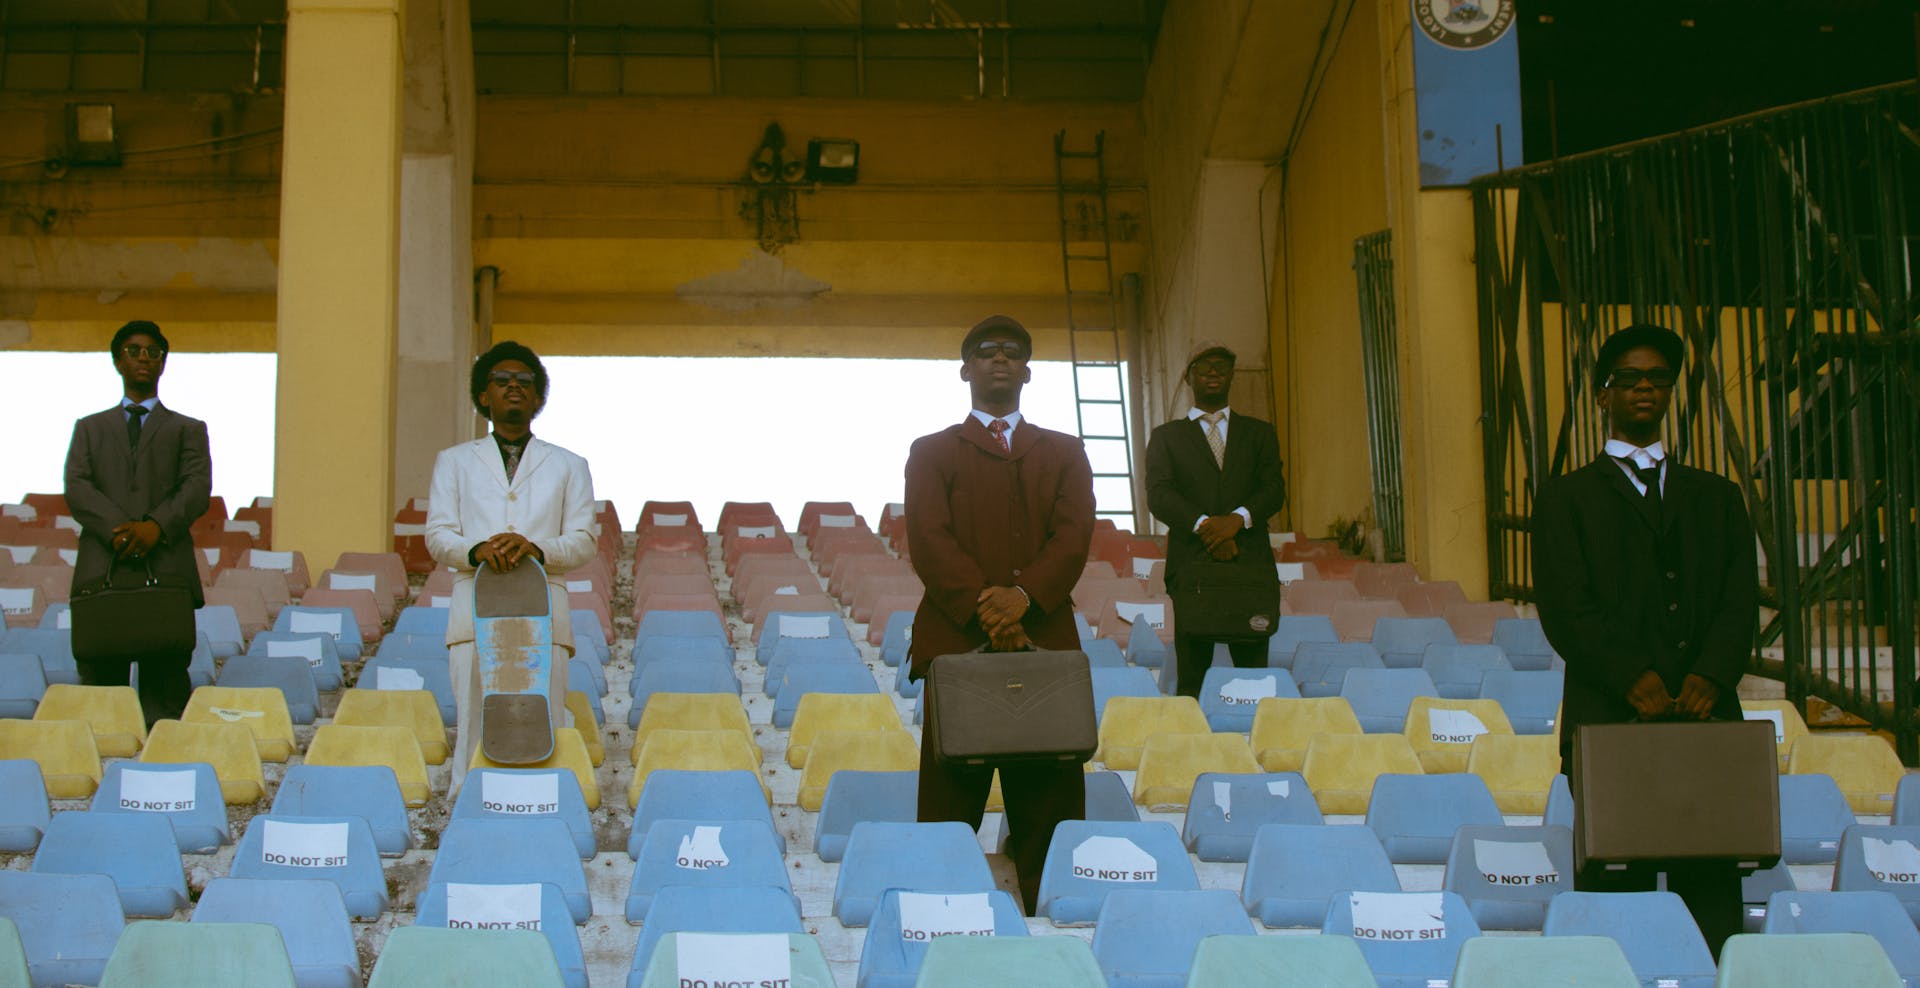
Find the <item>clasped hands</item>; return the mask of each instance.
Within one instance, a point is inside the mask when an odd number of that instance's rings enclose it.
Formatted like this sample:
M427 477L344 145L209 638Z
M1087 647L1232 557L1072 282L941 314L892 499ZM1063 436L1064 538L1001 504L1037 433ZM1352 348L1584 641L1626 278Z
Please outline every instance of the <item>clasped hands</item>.
M1021 621L1031 604L1028 596L1018 588L1007 586L982 588L977 600L977 615L984 630L988 633L992 649L996 651L1009 651L1030 648L1032 644Z
M159 525L151 520L143 519L120 524L112 530L111 543L115 551L115 557L122 560L143 558L158 542L162 533Z
M1719 694L1719 686L1711 680L1697 674L1687 674L1678 698L1669 694L1664 682L1657 672L1650 669L1642 673L1628 692L1627 699L1643 721L1666 716L1676 716L1697 720L1707 720Z
M1246 525L1237 512L1228 512L1223 514L1208 517L1199 524L1197 531L1205 549L1217 560L1228 561L1237 558L1238 551L1235 537Z
M544 555L534 543L518 533L509 532L494 535L474 548L471 554L477 566L485 565L498 574L516 567L524 559L529 557L544 562Z

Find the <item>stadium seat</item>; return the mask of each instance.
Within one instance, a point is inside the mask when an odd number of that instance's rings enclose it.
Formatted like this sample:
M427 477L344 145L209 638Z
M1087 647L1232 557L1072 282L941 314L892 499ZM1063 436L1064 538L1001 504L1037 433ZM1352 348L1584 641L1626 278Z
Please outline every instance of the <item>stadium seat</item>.
M786 849L785 837L775 828L767 793L756 773L743 770L719 771L695 771L664 769L653 773L634 810L633 822L626 848L630 857L638 859L642 844L652 823L660 820L749 821L764 823L773 832L783 855Z
M1200 942L1208 936L1254 935L1255 928L1231 891L1221 889L1199 890L1120 890L1107 895L1096 920L1092 943L1093 952L1111 988L1154 988L1185 983Z
M489 884L550 883L560 890L575 925L584 924L591 913L584 868L570 831L560 820L547 817L480 816L450 821L444 831L427 880L429 885L436 883Z
M580 730L567 727L553 729L553 751L548 758L538 763L506 765L496 763L486 758L483 750L476 748L469 769L487 768L540 769L563 769L573 774L582 791L582 795L589 810L597 810L602 802L594 765Z
M233 855L230 876L236 878L284 879L323 879L338 885L348 912L356 919L374 919L388 907L388 891L369 824L362 817L341 815L290 817L263 814L250 819Z
M104 988L295 988L296 982L288 953L279 930L270 924L246 922L192 924L147 921L130 924L119 938L98 983Z
M275 792L270 814L276 818L353 816L365 820L379 854L389 857L401 855L413 845L412 833L397 777L389 766L324 766L303 763L289 767Z
M1295 656L1291 671L1301 696L1311 698L1339 696L1347 672L1352 668L1385 669L1384 663L1371 645L1364 642L1340 642L1336 643L1302 642Z
M1349 702L1364 732L1399 734L1406 730L1409 708L1416 697L1437 697L1438 693L1431 679L1424 670L1417 668L1377 668L1358 667L1347 670L1338 694Z
M1481 697L1498 702L1505 713L1515 733L1530 735L1553 734L1556 724L1563 691L1564 673L1552 670L1525 671L1494 669L1485 673L1481 685Z
M1857 822L1842 793L1832 779L1820 774L1782 775L1778 779L1783 860L1790 864L1826 864L1835 862L1842 833Z
M1846 796L1849 804L1857 815L1888 815L1892 812L1894 791L1907 772L1887 740L1872 734L1810 734L1796 742L1790 755L1788 771L1792 774L1824 773L1832 777Z
M1340 601L1332 605L1328 616L1343 642L1369 642L1376 627L1382 619L1403 619L1410 616L1396 600L1366 600Z
M425 761L414 733L409 728L388 726L362 726L334 723L317 727L305 757L305 764L320 766L384 766L392 770L399 783L403 799L409 807L425 806L431 795Z
M1555 895L1548 905L1543 932L1545 936L1605 936L1619 944L1643 985L1672 983L1677 988L1706 988L1714 983L1715 961L1684 902L1673 892L1600 893L1572 891Z
M33 983L26 950L17 927L10 919L0 916L0 983L18 988L29 988Z
M27 652L0 653L0 718L31 719L40 700L47 688L45 672L38 656Z
M78 721L88 724L94 735L96 749L102 757L127 758L137 755L146 734L145 721L138 696L130 686L90 686L55 684L48 687L33 716L36 721Z
M1424 617L1443 617L1446 607L1456 603L1466 603L1466 597L1460 586L1451 580L1421 583L1399 587L1396 597L1408 615Z
M951 893L992 891L996 886L974 830L959 822L919 823L864 821L853 826L839 869L833 896L833 914L846 927L866 927L883 893L890 889L925 890Z
M1376 779L1367 811L1366 823L1376 834L1394 864L1445 864L1457 828L1469 825L1502 825L1503 818L1484 782L1477 776L1461 773L1432 775L1382 774Z
M718 610L645 610L641 615L635 633L635 651L639 651L649 639L656 636L677 637L714 637L725 641L729 637Z
M262 594L255 589L242 587L221 587L216 585L207 587L204 592L206 607L222 607L232 610L240 632L238 638L229 640L222 638L217 640L240 646L252 637L272 626ZM208 628L211 639L215 628Z
M1443 619L1427 617L1381 617L1376 620L1371 633L1367 638L1388 668L1412 668L1419 667L1428 648L1434 645L1456 645L1456 639L1451 629Z
M636 676L657 663L671 666L685 664L711 662L727 666L730 671L734 656L733 650L721 636L687 636L655 635L647 638L633 649L632 659Z
M1288 613L1282 615L1273 634L1268 640L1268 660L1271 667L1292 668L1300 645L1307 642L1338 644L1339 638L1330 621L1324 614Z
M333 635L322 633L298 633L267 631L255 636L249 643L246 654L251 656L264 655L273 657L296 656L304 660L311 671L317 690L327 692L339 691L344 680L338 641Z
M651 736L658 731L733 731L752 744L753 732L739 697L728 693L657 693L650 697L632 740L631 758L637 764Z
M1344 699L1335 696L1309 699L1266 699L1257 705L1250 741L1260 765L1268 772L1298 771L1304 766L1307 748L1314 737L1332 734L1362 734L1361 726L1349 703Z
M1182 834L1183 843L1202 861L1246 862L1259 827L1272 823L1315 825L1324 822L1317 803L1299 773L1237 774L1209 771L1196 778L1186 811Z
M408 730L414 737L427 764L438 765L446 762L449 752L447 732L440 718L438 708L430 692L425 690L377 690L356 688L342 692L332 724L351 726L399 727Z
M1526 938L1481 936L1467 941L1461 948L1451 979L1451 988L1605 988L1639 988L1641 983L1617 943L1603 937L1556 937Z
M0 652L12 654L33 654L39 658L46 684L78 684L78 668L73 657L71 645L71 630L48 630L33 628L14 628L0 635Z
M249 732L261 761L286 762L293 755L296 743L291 716L282 690L269 687L226 687L211 685L194 689L180 718L184 723L239 724Z
M162 816L170 820L178 851L186 853L208 853L231 841L227 812L214 768L206 763L172 766L151 766L117 760L106 765L102 783L92 799L91 813L138 813Z
M1880 945L1869 935L1848 932L1776 936L1744 934L1730 937L1721 951L1716 988L1792 988L1820 984L1846 985L1850 988L1901 988L1905 983Z
M1275 697L1299 699L1299 693L1287 671L1283 669L1252 669L1216 666L1207 670L1200 691L1201 709L1213 731L1247 733L1251 731L1258 704L1263 699Z
M1920 824L1920 775L1903 776L1897 789L1891 822L1897 825L1913 825Z
M898 667L903 664L911 642L911 629L914 617L913 613L903 610L892 613L885 624L882 638L881 653L882 660L887 666Z
M37 762L49 796L58 799L89 798L95 790L101 777L101 765L92 730L84 721L0 720L0 759L29 759Z
M1846 828L1841 837L1832 883L1833 891L1881 891L1890 893L1898 898L1916 924L1920 924L1920 827L1908 825L1878 826L1857 824Z
M1135 822L1064 820L1057 825L1042 874L1035 915L1049 917L1055 926L1083 926L1093 924L1108 893L1118 889L1198 890L1197 873L1176 829L1162 821Z
M599 697L605 697L610 689L604 671L599 662L590 657L577 654L567 660L567 671L569 686L585 690L590 689Z
M1168 733L1148 735L1136 770L1133 794L1135 803L1156 811L1184 810L1197 778L1207 772L1250 774L1260 771L1245 737L1234 733L1211 734Z
M1128 634L1126 652L1128 661L1138 666L1161 669L1163 680L1169 651L1168 643L1148 625L1142 623L1132 628Z
M443 726L455 726L457 710L453 697L449 668L443 646L439 646L440 655L433 657L378 656L366 662L356 682L357 688L409 690L426 689L432 694L439 709Z
M822 860L829 863L841 861L853 828L858 822L871 821L910 823L917 821L918 771L867 771L845 770L835 774L827 786L815 830L815 850Z
M1106 711L1099 721L1099 749L1094 757L1109 769L1132 770L1137 768L1146 741L1151 735L1177 733L1206 735L1212 733L1196 699L1191 697L1116 697L1109 699Z
M605 761L605 748L602 739L604 724L604 712L599 699L588 692L570 690L566 693L564 704L580 737L586 747L591 766L597 769ZM436 712L433 721L438 724ZM429 710L433 709L429 703Z
M390 633L444 638L447 628L450 609L416 605L400 609Z
M856 984L860 988L912 988L931 940L953 936L1027 937L1029 933L1024 917L1012 896L1004 890L947 894L936 891L908 891L886 889L872 917L860 953Z
M1253 937L1234 935L1205 937L1198 945L1186 984L1187 988L1236 988L1254 983L1271 988L1376 988L1377 982L1352 938L1314 935Z
M0 915L16 926L35 987L73 984L97 984L125 924L122 903L113 878L97 873L69 874L0 870Z
M1499 646L1513 668L1520 670L1544 671L1550 669L1556 655L1548 642L1537 618L1510 617L1496 619L1491 644Z
M429 884L419 899L414 925L424 927L495 930L536 930L547 939L566 988L587 988L588 980L581 940L559 888L545 883Z
M581 858L591 858L596 851L596 840L584 794L574 773L563 769L518 769L482 768L468 772L451 814L451 819L484 818L552 818L564 823Z
M316 586L303 593L299 599L300 607L312 609L342 609L351 614L358 634L362 643L377 639L381 631L384 614L378 594L372 589L346 589ZM352 583L351 578L335 577L343 583ZM390 600L386 611L392 610Z
M124 912L129 916L165 918L188 903L186 878L170 820L161 814L64 812L53 816L33 857L30 869L37 873L66 874L108 874L115 883Z
M725 888L774 887L792 893L782 853L782 841L771 825L759 819L654 819L639 838L639 847L624 908L629 923L641 923L650 909L655 895L668 885Z
M1512 827L1501 825L1466 824L1456 830L1445 863L1444 889L1459 894L1467 903L1482 930L1538 930L1544 925L1546 906L1556 894L1573 889L1572 831L1560 826Z
M236 723L205 723L162 720L154 725L139 759L144 764L206 763L213 766L219 780L224 800L228 805L245 805L257 802L264 794L265 781L258 750L248 729Z
M776 983L787 988L834 988L835 980L817 940L811 935L800 933L783 934L674 932L663 936L655 946L645 972L635 970L628 983L639 988L685 988L683 981L704 984ZM704 978L696 976L718 963L728 973ZM784 959L779 956L783 940L785 948ZM753 959L743 965L742 959Z
M466 930L415 925L396 927L388 934L365 988L417 988L424 985L445 986L477 984L512 985L521 988L561 988L565 984L551 945L542 933L528 930Z
M891 698L877 693L868 694L827 692L806 694L798 700L791 723L786 759L791 768L804 768L813 738L825 730L851 731L856 730L877 730L902 727L899 715Z
M653 696L672 693L691 694L726 694L738 701L740 687L730 660L701 659L676 662L653 662L630 680L632 695L627 721L630 728L638 727Z
M311 724L317 719L319 707L319 691L311 669L306 659L296 656L270 656L260 652L233 657L224 663L215 682L217 686L233 688L273 688L284 694L288 714L294 724Z
M1283 595L1283 602L1289 614L1323 616L1330 615L1333 607L1337 604L1361 599L1357 588L1351 580L1320 579L1309 581L1298 581L1287 586Z
M1860 933L1874 937L1905 981L1910 985L1920 980L1920 934L1906 911L1895 897L1883 892L1815 892L1781 891L1769 898L1766 919L1760 932L1772 935L1840 933Z
M800 781L797 800L801 808L810 812L820 810L833 775L847 769L882 772L897 771L917 771L920 759L919 748L906 730L885 729L878 731L826 731L815 736Z
M1419 761L1403 736L1396 734L1353 735L1330 734L1317 737L1310 742L1301 772L1325 813L1332 815L1360 815L1366 813L1376 777L1387 774L1419 775L1423 772Z
M363 641L357 616L349 607L319 607L291 606L282 610L274 619L273 631L299 633L322 633L334 636L340 659L347 661L357 661L362 657Z
M1744 720L1768 720L1773 726L1782 772L1787 771L1793 746L1809 732L1798 708L1788 700L1741 699Z
M244 647L245 637L242 632L238 615L233 606L209 602L195 611L196 632L208 640L214 657L223 660L241 652Z
M38 844L48 824L50 811L49 799L38 762L27 759L0 760L0 853L31 853Z
M871 674L863 663L843 664L836 662L798 664L790 667L776 697L772 713L774 728L784 730L791 728L797 709L803 698L815 694L869 695L891 706L891 699L881 694Z
M1449 979L1463 944L1481 933L1464 901L1452 892L1378 892L1356 891L1331 896L1321 932L1353 937L1382 988L1422 988Z
M1419 663L1434 681L1439 696L1452 699L1475 699L1483 696L1484 681L1488 673L1499 671L1511 672L1512 668L1497 646L1487 645L1435 643L1428 646Z
M1461 772L1467 770L1473 744L1483 737L1514 734L1498 702L1482 699L1447 699L1432 697L1417 697L1411 701L1403 733L1427 773Z
M656 945L668 935L681 932L716 933L806 933L792 892L774 886L733 888L669 885L658 890L642 924L627 983L634 988L642 984Z
M895 670L894 685L895 694L904 698L916 698L921 696L925 685L925 679L912 679L911 674L911 664L903 664Z
M734 728L715 730L659 729L650 734L635 761L633 777L629 785L628 800L630 808L637 806L649 776L658 769L674 769L692 771L714 771L745 770L759 778L761 750ZM900 732L911 743L911 738Z
M1560 774L1560 754L1557 739L1549 735L1486 734L1474 741L1465 770L1483 779L1503 814L1538 815L1547 812L1550 792Z
M1550 782L1548 795L1544 810L1543 825L1561 825L1572 828L1574 820L1573 804L1569 781L1566 775L1557 773ZM1500 799L1496 793L1496 802Z
M1411 563L1377 563L1361 561L1356 563L1352 579L1355 588L1362 598L1373 599L1396 599L1399 589L1419 582L1416 568Z
M354 988L360 984L361 969L350 920L340 888L331 881L308 879L248 879L224 877L209 880L193 911L192 923L270 923L279 930L295 981L301 988Z
M1162 695L1152 672L1138 667L1129 666L1121 668L1095 667L1090 668L1093 690L1096 721L1103 720L1108 701L1117 696L1156 698Z
M990 983L1001 988L1107 988L1107 980L1093 956L1088 941L1069 936L989 937L938 937L928 945L916 984L920 988L962 988Z

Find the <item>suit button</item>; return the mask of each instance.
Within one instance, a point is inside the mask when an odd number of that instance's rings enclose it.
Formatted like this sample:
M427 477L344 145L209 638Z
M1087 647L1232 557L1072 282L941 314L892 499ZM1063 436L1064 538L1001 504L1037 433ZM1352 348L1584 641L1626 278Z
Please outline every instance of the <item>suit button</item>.
M1669 612L1677 612L1680 605L1676 602L1669 604Z
M509 493L507 499L509 502L513 502L517 501L517 493Z
M1683 640L1676 642L1676 648L1680 650L1684 650L1687 646L1687 642Z
M1670 580L1677 580L1677 571L1668 571L1666 574L1666 578Z
M515 530L514 526L508 525L506 530L510 533L514 532ZM1678 605L1673 605L1676 607Z
M1017 569L1013 569L1011 575L1017 578L1022 575L1021 570Z

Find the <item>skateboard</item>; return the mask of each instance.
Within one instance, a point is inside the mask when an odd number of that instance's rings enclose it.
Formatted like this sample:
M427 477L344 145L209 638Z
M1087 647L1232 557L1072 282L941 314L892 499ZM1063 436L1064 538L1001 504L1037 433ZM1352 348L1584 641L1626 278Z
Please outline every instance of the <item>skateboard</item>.
M477 668L481 689L480 747L486 758L498 764L529 764L547 760L554 747L550 706L554 649L546 572L539 562L529 558L502 574L482 566L474 578L474 615Z

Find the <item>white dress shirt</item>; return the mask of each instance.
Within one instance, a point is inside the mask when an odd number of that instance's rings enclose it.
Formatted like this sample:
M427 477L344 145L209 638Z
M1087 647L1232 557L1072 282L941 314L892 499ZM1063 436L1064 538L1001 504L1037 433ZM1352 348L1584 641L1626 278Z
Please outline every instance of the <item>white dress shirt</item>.
M991 423L997 418L1004 420L1009 425L1004 434L1010 450L1013 437L1017 429L1024 420L1018 409L1003 416L995 416L980 410L976 409L971 411L971 415L991 432Z
M1217 430L1224 450L1232 413L1230 408L1224 407L1219 410L1222 417L1212 428ZM1208 427L1202 420L1208 413L1196 406L1189 409L1186 417L1199 423L1204 433ZM1249 510L1245 506L1234 508L1233 512L1242 518L1244 528L1251 528L1252 522ZM1208 515L1201 515L1195 522L1193 530L1197 533L1201 524L1208 520Z
M1626 475L1628 480L1641 495L1646 495L1646 486L1635 470L1658 466L1662 494L1667 474L1666 457L1663 441L1657 441L1646 447L1637 447L1623 440L1610 439L1605 443L1604 452L1613 459Z

